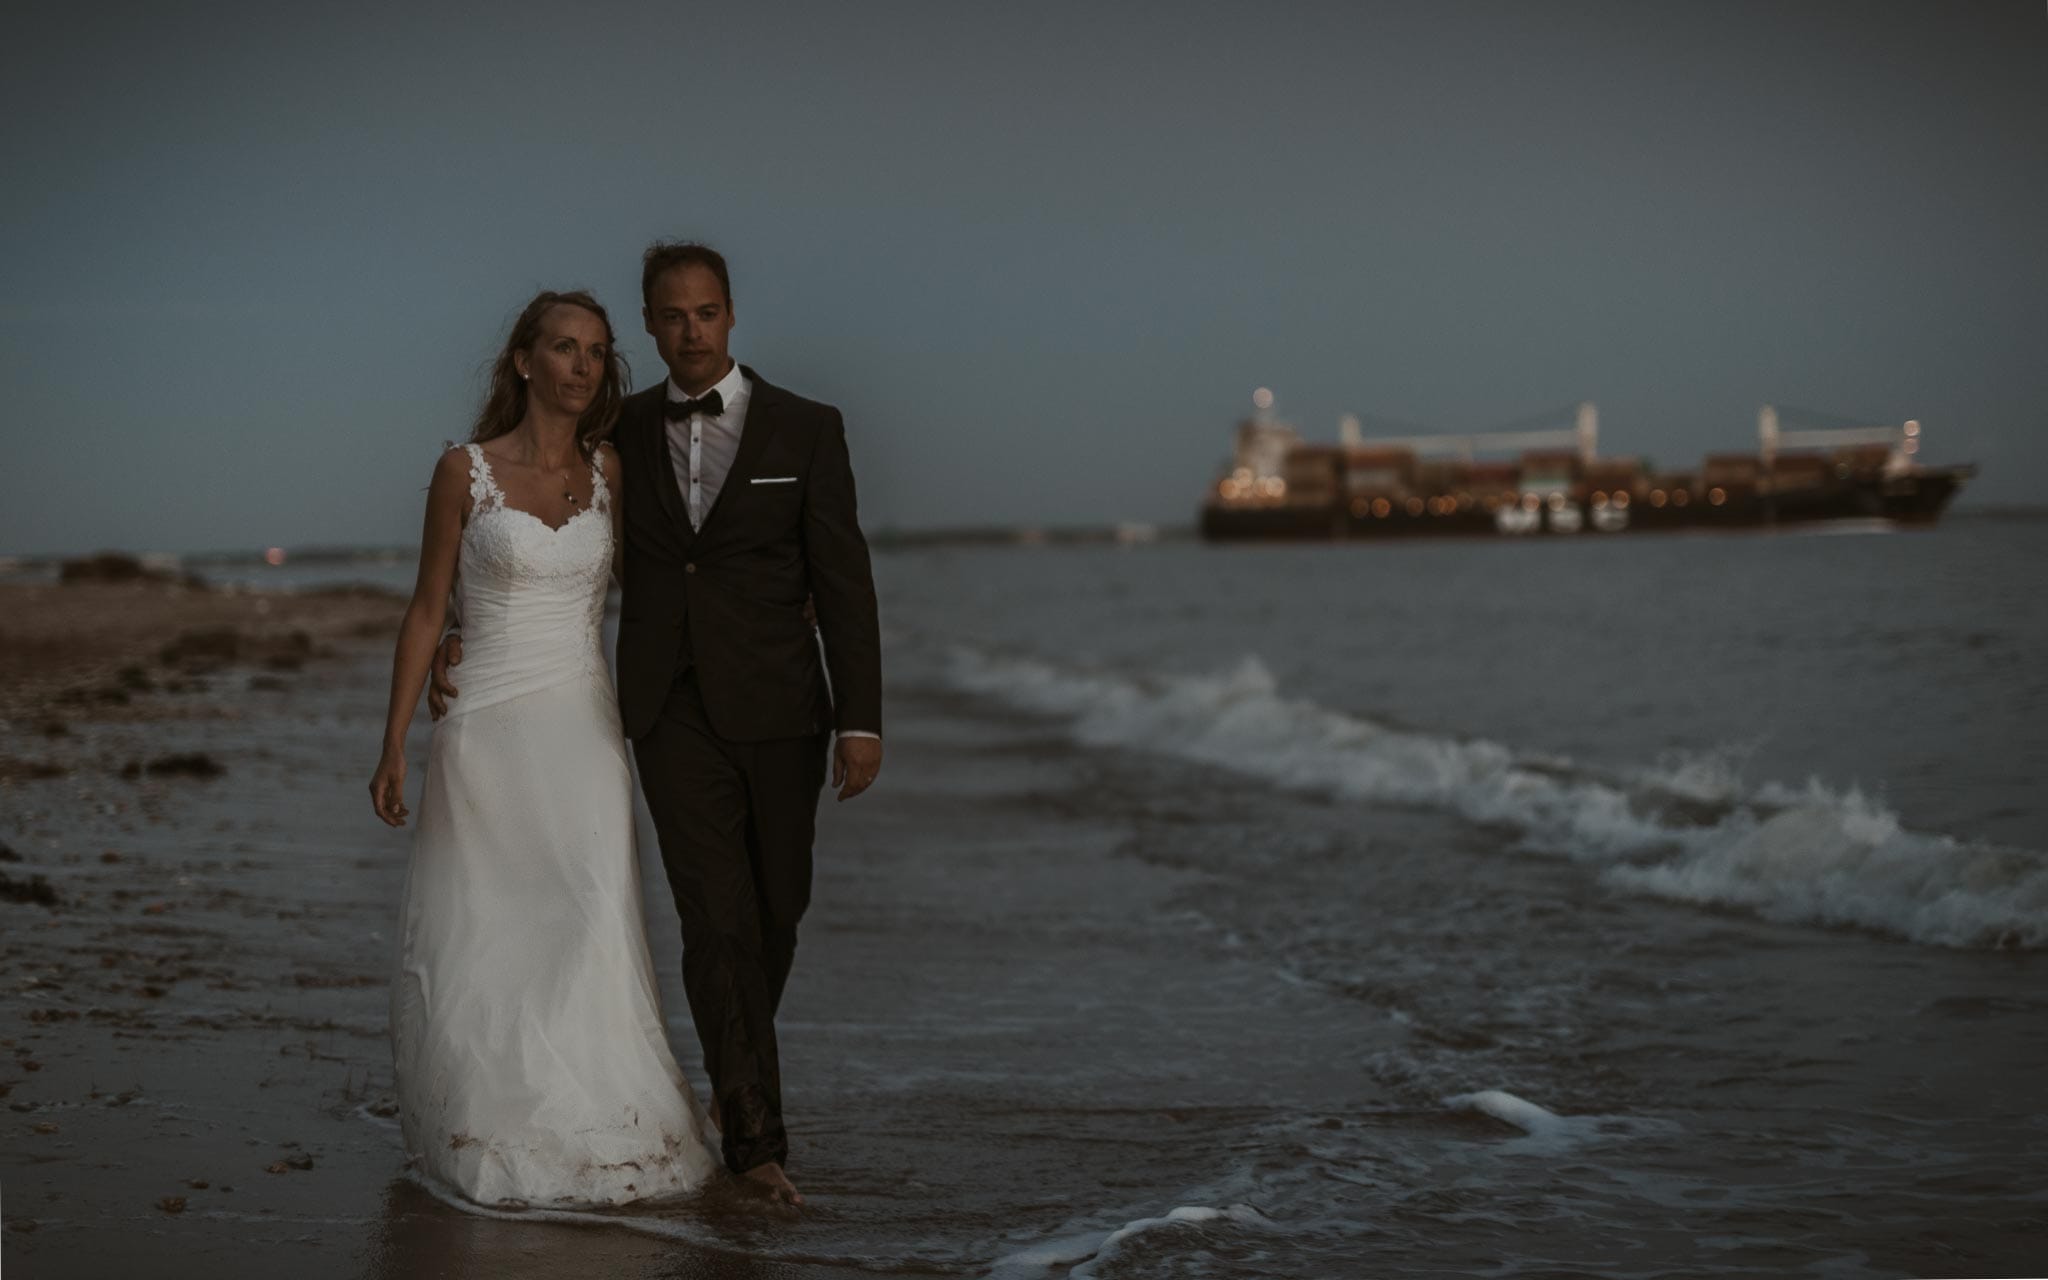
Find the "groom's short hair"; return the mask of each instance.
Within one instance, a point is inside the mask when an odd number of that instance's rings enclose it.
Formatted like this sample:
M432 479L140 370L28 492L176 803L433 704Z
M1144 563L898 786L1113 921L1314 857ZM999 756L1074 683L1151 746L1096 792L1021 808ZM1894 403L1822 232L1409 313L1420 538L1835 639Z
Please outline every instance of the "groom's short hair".
M703 266L713 272L719 281L727 303L731 303L731 290L728 269L724 257L714 249L700 243L683 241L657 241L649 246L643 256L642 291L644 305L648 305L652 286L659 277L668 271L691 265Z

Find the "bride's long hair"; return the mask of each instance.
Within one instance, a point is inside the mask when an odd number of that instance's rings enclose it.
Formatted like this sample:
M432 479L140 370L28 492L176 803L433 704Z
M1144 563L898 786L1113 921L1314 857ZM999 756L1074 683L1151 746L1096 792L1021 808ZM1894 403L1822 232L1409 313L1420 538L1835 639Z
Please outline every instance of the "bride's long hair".
M547 312L556 305L577 306L595 315L605 326L607 352L604 369L596 395L579 420L576 433L577 447L586 460L593 455L598 443L608 437L620 411L631 371L617 348L615 334L605 308L587 290L566 291L542 291L522 309L492 367L488 391L468 441L479 444L512 432L526 413L528 390L514 363L515 352L531 350L541 337L541 323Z

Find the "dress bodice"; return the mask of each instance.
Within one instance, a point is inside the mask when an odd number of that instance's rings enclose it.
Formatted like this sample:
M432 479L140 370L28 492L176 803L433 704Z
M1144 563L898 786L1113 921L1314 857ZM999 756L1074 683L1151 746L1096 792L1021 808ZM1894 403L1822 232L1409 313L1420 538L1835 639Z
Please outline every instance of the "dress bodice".
M573 679L606 675L600 633L614 547L609 494L600 464L593 457L593 502L557 528L507 503L480 445L468 444L471 510L461 538L455 591L463 636L463 660L452 674L460 692L450 703L450 716L468 713Z

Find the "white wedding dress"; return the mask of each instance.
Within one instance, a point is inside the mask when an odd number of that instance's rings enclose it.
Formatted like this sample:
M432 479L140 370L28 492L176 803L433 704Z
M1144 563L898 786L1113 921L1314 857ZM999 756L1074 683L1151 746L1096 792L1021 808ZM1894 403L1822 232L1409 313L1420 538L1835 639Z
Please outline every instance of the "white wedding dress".
M688 1192L721 1166L705 1114L669 1047L643 924L629 761L600 639L613 547L609 494L596 466L593 503L558 528L506 504L479 446L469 445L472 511L461 538L457 588L465 644L450 710L434 729L403 900L391 1023L402 1133L415 1167L479 1204L564 1207L615 1204Z

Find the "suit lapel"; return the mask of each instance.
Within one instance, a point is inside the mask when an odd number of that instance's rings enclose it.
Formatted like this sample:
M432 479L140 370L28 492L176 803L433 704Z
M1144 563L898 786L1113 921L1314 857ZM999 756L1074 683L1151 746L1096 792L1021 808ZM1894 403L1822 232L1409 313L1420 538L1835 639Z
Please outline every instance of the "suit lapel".
M756 461L781 423L783 406L781 392L743 364L740 369L752 386L740 441L732 463L717 498L706 515L700 534L713 526L735 488L746 484Z
M645 452L657 474L653 478L659 501L680 532L687 538L691 529L686 507L676 476L666 429L666 382L653 388L649 394L646 425L643 429L650 437Z

